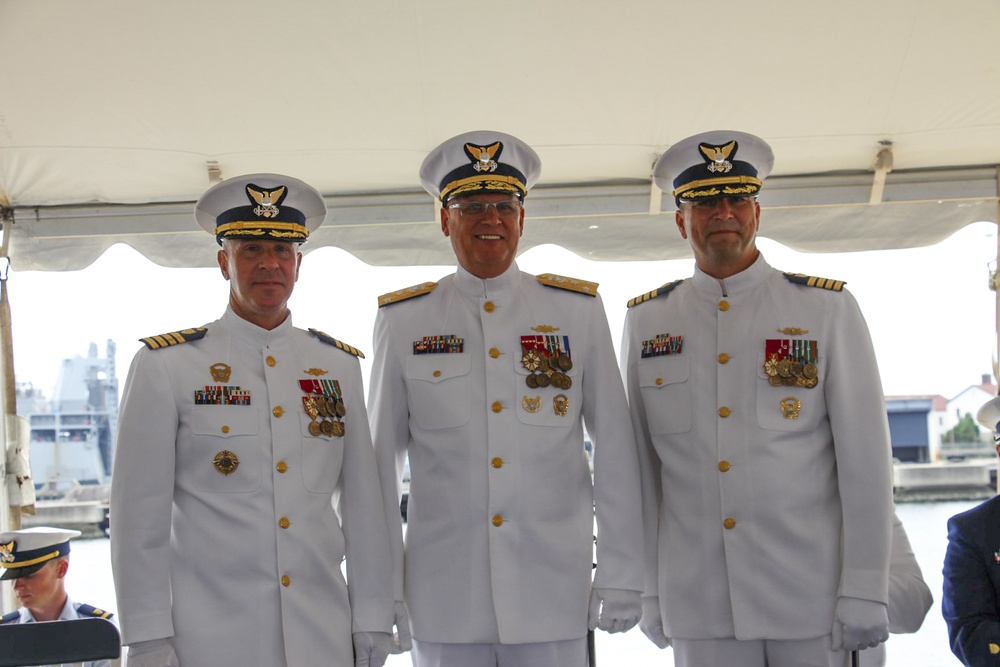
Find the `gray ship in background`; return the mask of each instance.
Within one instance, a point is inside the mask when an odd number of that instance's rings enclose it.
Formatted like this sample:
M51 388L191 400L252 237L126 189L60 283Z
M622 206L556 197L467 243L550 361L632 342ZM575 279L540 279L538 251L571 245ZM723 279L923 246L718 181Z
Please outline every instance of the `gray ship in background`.
M106 532L108 525L108 507L118 410L118 383L115 361L115 342L107 340L104 358L98 356L97 344L91 343L86 357L77 356L62 361L53 397L49 398L39 389L28 383L17 383L17 414L30 423L29 447L31 471L36 495L36 515L22 517L22 526L54 525L79 529L86 533Z

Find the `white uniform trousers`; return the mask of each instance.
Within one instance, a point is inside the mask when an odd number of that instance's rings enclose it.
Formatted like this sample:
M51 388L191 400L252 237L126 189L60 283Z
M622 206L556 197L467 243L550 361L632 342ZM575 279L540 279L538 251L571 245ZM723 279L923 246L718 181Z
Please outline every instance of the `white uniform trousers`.
M830 651L830 636L823 636L804 640L762 640L706 639L702 640L672 639L675 667L718 667L732 665L742 667L850 667L850 654L844 650Z
M411 655L414 667L585 667L587 663L587 642L585 638L559 641L515 644L483 643L442 643L413 640Z

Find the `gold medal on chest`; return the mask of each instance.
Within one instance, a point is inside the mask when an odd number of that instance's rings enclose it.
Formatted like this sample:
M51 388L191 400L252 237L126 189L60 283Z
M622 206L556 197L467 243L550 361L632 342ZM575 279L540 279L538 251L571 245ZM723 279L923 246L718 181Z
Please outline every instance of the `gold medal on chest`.
M214 381L219 382L228 382L231 375L231 367L224 363L220 362L211 365L210 368L211 375Z
M553 402L554 412L560 417L568 415L569 399L565 394L559 394L553 398Z
M801 409L801 401L793 397L786 397L780 401L780 406L782 414L785 419L798 419Z
M222 450L214 456L213 463L217 471L227 476L235 471L238 467L240 462L236 454L228 450Z

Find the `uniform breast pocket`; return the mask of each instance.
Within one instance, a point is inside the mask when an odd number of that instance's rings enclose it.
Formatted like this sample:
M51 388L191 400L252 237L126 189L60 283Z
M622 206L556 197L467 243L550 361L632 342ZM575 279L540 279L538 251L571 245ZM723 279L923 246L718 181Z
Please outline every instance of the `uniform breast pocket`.
M470 394L469 379L471 360L468 354L463 353L416 355L408 357L405 369L409 412L418 426L426 430L440 430L458 427L468 423L470 416Z
M332 493L340 474L343 459L344 437L329 436L321 432L317 437L310 430L310 424L315 422L302 410L300 416L302 439L302 464L303 484L307 491L317 493ZM352 427L351 417L349 413L342 420L345 433Z
M191 408L188 419L191 437L181 439L178 448L176 467L179 479L185 479L195 487L203 491L222 493L244 493L256 491L260 487L261 473L258 411L248 406L195 405Z
M643 401L648 425L652 435L663 435L683 433L690 431L692 427L692 392L688 358L684 356L664 356L640 361L637 367L639 386Z
M823 396L822 372L815 387L804 386L801 380L796 384L788 384L772 385L769 374L764 370L765 354L758 354L757 373L756 407L758 424L762 429L786 432L804 432L814 430L826 412Z
M534 387L528 384L528 375L541 376L529 372L518 358L514 367L514 375L516 384L515 393L517 403L514 407L520 422L533 426L566 427L579 423L581 412L581 393L579 389L579 371L577 365L568 370L561 369L551 375L546 374L547 381L540 387L536 381Z

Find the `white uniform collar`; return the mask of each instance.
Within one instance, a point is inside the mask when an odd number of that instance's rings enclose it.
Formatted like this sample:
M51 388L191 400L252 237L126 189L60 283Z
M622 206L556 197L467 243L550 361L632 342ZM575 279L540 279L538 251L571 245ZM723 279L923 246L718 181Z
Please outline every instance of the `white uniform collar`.
M252 345L261 349L269 347L287 338L293 329L291 312L279 326L272 330L266 330L240 317L232 310L231 306L227 306L226 312L219 321L235 336L246 341Z
M771 274L772 269L765 260L762 253L759 253L757 258L751 266L739 273L724 279L717 279L703 272L696 265L693 280L693 286L697 292L709 294L714 297L739 295L749 292L759 286Z
M479 298L488 298L495 297L503 293L517 288L520 278L520 271L515 260L506 271L495 278L485 279L477 277L470 273L460 265L456 268L455 281L457 289L464 295Z

